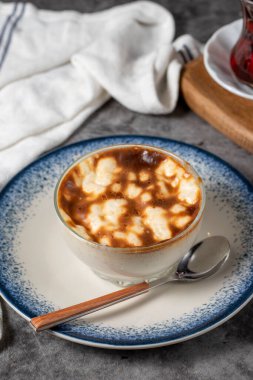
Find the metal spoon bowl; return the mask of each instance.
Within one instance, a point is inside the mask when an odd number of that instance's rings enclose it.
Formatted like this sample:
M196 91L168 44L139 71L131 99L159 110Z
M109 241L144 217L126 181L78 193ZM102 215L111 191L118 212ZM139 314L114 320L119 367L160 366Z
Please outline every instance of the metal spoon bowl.
M176 273L177 278L181 280L183 279L188 280L200 280L211 276L217 272L223 265L227 260L229 256L230 252L230 246L229 242L225 237L221 236L214 236L205 239L194 245L189 251L181 260L178 265Z
M147 292L151 289L170 282L179 281L194 281L203 279L212 276L222 267L229 257L230 251L230 245L227 239L221 236L213 236L205 239L193 246L185 256L180 260L175 273L149 282L143 282L97 298L53 312L32 318L30 321L31 326L37 331L41 331L102 309Z

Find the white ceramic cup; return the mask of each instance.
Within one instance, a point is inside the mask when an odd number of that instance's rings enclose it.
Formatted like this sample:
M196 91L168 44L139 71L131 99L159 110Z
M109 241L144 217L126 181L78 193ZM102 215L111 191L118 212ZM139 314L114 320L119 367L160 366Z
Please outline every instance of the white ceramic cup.
M144 281L148 281L159 278L173 270L175 265L194 243L200 229L205 203L205 192L203 183L199 176L189 163L172 153L163 149L150 146L136 145L120 145L112 146L100 149L83 156L79 160L75 162L63 173L58 182L55 191L54 203L56 211L62 227L63 236L67 244L75 255L84 263L90 267L96 274L103 278L117 283L124 286ZM185 167L189 173L199 180L199 185L201 193L201 204L197 216L187 228L171 239L149 246L123 248L111 247L100 244L86 239L68 225L65 221L58 206L58 191L63 180L70 170L81 161L90 156L112 149L139 146L157 151L167 155Z

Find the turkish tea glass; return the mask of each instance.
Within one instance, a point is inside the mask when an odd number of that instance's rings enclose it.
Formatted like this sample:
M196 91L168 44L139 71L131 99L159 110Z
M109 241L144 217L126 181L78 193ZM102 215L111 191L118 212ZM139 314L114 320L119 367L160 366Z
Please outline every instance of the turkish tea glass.
M243 26L241 34L231 53L230 60L231 66L234 73L239 80L244 83L252 87L253 87L253 0L241 0L241 3L243 15Z

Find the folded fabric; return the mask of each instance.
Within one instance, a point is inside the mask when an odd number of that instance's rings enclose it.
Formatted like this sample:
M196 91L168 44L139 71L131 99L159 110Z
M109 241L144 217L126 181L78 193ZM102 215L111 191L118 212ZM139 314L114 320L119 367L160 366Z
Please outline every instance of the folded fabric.
M140 1L116 7L99 13L85 14L69 11L58 12L39 10L31 4L17 3L0 4L0 174L0 189L18 171L42 153L60 144L70 136L87 117L112 97L126 107L136 112L156 114L167 114L175 108L178 96L180 71L184 62L199 55L199 44L190 35L182 36L173 43L175 29L173 17L169 11L155 3Z

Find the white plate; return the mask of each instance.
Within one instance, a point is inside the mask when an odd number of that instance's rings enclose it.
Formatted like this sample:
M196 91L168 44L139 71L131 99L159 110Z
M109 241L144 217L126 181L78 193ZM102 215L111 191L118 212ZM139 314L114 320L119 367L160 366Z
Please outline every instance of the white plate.
M204 64L210 76L222 87L234 94L245 98L253 100L253 89L239 81L234 74L230 65L230 57L231 51L239 37L242 29L242 20L237 20L223 27L216 31L206 44L204 50Z
M116 290L116 286L99 278L73 255L65 245L60 236L53 204L53 191L59 175L71 162L87 152L109 145L130 143L147 144L164 148L180 155L194 166L204 180L207 191L207 206L205 211L203 227L199 238L215 234L226 235L232 246L231 258L225 267L213 277L193 284L181 283L166 285L144 295L55 328L52 333L62 338L89 345L106 348L125 349L147 348L176 343L204 333L224 322L238 311L251 299L253 291L253 250L252 245L253 213L253 196L252 187L238 172L216 157L195 147L166 139L140 136L121 136L90 140L60 149L38 160L18 174L3 191L0 195L0 291L5 300L22 316L28 320L33 316L80 302Z

